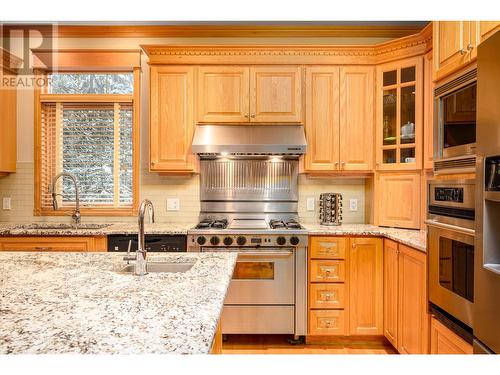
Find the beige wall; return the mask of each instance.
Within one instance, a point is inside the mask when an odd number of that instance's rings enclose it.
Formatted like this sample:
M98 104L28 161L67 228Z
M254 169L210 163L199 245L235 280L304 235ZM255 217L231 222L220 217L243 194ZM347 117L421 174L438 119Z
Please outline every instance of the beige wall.
M141 198L148 197L155 203L157 222L195 222L199 212L199 177L162 177L148 172L148 147L149 99L148 95L149 79L149 71L147 63L147 57L143 54L142 59L140 128L141 132L141 161L140 186ZM34 179L33 167L34 155L33 92L29 90L20 90L18 94L17 114L18 124L18 172L8 177L0 178L0 197L12 197L12 210L8 211L0 209L0 222L60 221L65 219L58 217L33 217L33 189ZM93 38L89 39L59 39L55 48L140 48L140 44L216 44L220 43L265 44L287 43L292 44L370 44L377 43L387 40L382 38L291 38L287 39L271 38L260 39L250 38L191 38L187 39L175 38L166 39L152 38L143 39L121 38L112 39ZM311 223L318 221L317 206L315 212L306 211L306 197L319 197L320 192L339 192L343 194L346 208L349 198L359 199L357 212L344 211L344 223L361 223L365 222L364 213L365 188L363 179L308 179L301 175L299 182L299 215L304 222ZM179 212L166 212L166 199L170 197L177 197L181 199ZM134 221L132 217L97 217L86 220L99 221Z

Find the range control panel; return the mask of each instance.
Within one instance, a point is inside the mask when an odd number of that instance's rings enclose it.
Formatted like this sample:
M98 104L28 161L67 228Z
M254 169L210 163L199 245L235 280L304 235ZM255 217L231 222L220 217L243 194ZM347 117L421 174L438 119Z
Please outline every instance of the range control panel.
M464 189L460 187L434 187L434 201L464 203Z
M291 234L289 235L247 235L219 234L208 233L204 234L190 234L188 237L188 248L208 246L211 247L262 247L285 246L307 246L307 236Z

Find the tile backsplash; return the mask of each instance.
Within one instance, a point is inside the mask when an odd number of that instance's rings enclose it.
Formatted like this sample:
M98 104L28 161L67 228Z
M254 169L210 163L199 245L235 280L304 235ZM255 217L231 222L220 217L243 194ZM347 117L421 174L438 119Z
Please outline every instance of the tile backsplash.
M200 208L199 199L199 176L195 175L191 177L163 177L142 169L140 179L140 185L141 199L146 197L152 201L155 207L155 213L156 221L162 223L193 223L197 221ZM364 207L365 203L365 180L361 178L309 178L300 174L299 181L299 216L302 223L307 224L319 223L319 206L318 201L320 193L327 192L342 193L344 203L343 216L343 223L365 223ZM30 162L17 162L17 172L6 177L0 178L0 197L10 197L12 201L12 210L4 210L0 206L0 222L24 223L31 222L54 222L69 221L71 219L58 216L33 216L34 196L34 164ZM136 217L118 217L83 217L83 222L136 222ZM180 202L180 211L167 211L167 198L178 198ZM358 211L349 211L349 200L352 198L358 199ZM315 198L315 211L308 211L306 206L307 198Z

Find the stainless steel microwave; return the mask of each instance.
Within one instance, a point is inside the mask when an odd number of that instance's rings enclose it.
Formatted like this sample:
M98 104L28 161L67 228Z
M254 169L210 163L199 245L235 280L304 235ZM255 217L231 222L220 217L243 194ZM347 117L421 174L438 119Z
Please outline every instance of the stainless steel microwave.
M473 172L475 167L476 133L477 74L477 69L473 69L435 88L434 93L435 97L434 106L435 113L434 130L435 138L434 163L435 171L440 172L447 169L455 169L448 173L467 172Z

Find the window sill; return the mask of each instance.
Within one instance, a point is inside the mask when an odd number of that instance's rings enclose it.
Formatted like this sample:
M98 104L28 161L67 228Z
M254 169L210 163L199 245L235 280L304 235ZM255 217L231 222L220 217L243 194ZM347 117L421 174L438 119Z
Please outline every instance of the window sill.
M137 216L137 207L132 207L130 208L81 208L80 212L83 217L88 216ZM43 208L41 209L35 209L33 215L36 216L61 216L65 217L73 215L74 209L72 208L64 208L55 210Z

